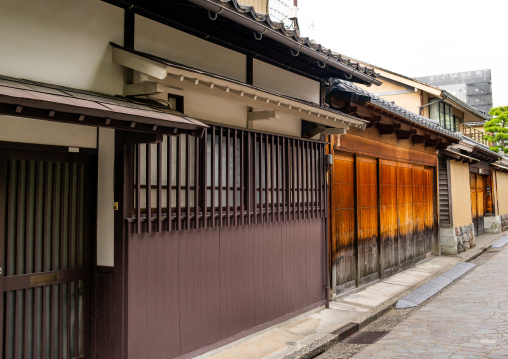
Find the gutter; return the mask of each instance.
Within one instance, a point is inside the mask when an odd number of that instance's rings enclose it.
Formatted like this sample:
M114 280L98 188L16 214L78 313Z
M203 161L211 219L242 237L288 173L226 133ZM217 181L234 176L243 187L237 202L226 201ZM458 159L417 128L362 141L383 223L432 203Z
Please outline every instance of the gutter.
M216 14L219 14L254 31L262 36L266 36L276 41L289 47L292 52L300 53L300 52L316 60L325 65L327 64L345 73L350 76L354 76L370 84L381 85L381 81L374 79L363 73L349 67L343 64L331 57L313 50L294 40L290 39L282 34L240 14L216 3L210 0L187 0L190 2L206 9Z

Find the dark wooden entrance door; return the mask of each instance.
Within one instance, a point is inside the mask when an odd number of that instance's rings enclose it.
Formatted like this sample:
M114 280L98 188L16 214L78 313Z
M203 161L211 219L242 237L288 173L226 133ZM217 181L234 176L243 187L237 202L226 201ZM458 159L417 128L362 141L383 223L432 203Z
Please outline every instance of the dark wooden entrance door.
M90 290L89 269L91 256L93 225L92 217L94 198L91 158L85 155L66 153L0 149L0 265L3 271L0 277L1 305L0 349L4 358L85 358L88 353L88 344Z
M484 177L481 175L470 173L470 186L471 196L472 216L475 236L479 235L484 234L484 218L485 214L484 199Z

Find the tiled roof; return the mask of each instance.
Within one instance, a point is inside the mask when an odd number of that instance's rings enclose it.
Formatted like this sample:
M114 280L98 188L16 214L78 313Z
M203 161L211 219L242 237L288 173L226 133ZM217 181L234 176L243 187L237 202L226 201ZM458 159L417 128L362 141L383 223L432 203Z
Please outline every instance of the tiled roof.
M339 79L331 79L330 84L332 89L338 89L344 91L352 92L363 96L367 96L371 98L371 103L393 113L403 117L408 120L418 125L450 137L460 140L463 135L459 133L451 131L442 127L439 123L422 116L409 111L399 106L365 90L360 88L351 82Z
M325 62L334 61L339 63L352 70L351 74L356 77L360 74L367 77L368 81L379 85L382 82L375 80L376 74L374 69L363 65L329 49L318 43L314 42L307 37L301 37L298 29L293 29L287 28L285 24L272 19L269 14L259 13L250 5L241 5L238 0L188 0L191 2L211 10L215 5L215 10L218 14L225 15L222 10L227 9L241 16L246 20L250 20L265 27L266 29L257 33L261 34L266 33L267 29L272 30L277 33L284 36L287 40L291 40L291 44L286 44L292 48L293 55L299 51L304 52L304 49L309 49L320 54L325 56ZM218 5L224 9L217 8Z

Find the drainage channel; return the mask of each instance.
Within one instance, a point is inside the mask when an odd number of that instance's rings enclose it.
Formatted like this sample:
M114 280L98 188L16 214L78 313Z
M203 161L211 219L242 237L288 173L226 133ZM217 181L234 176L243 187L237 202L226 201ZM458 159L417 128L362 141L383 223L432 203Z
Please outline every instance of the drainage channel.
M508 235L497 241L485 252L468 263L460 263L448 271L409 294L403 298L406 304L410 302L410 306L400 305L398 310L395 305L378 319L360 330L358 323L351 323L338 330L337 333L339 342L314 358L319 359L346 359L351 357L365 348L379 340L389 333L393 328L406 319L414 312L420 308L420 304L433 297L447 286L464 275L475 267L481 265L489 260L500 251L508 242ZM427 288L421 289L428 284ZM431 284L436 279L437 281Z

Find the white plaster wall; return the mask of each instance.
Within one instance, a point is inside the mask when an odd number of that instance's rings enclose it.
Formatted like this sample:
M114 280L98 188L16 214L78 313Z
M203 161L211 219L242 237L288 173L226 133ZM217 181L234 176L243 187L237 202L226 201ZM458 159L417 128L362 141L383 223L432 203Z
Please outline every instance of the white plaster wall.
M216 74L224 76L241 81L246 81L246 56L199 38L185 33L141 16L136 16L135 21L135 49L139 51L146 52L169 60L201 69Z
M268 120L264 120L254 121L252 129L268 132L280 134L297 137L301 137L301 120L289 115L283 114L279 114L279 118Z
M89 148L97 148L97 128L90 126L84 126L40 120L17 117L5 116L0 115L0 141L17 142L35 144Z
M98 184L97 213L97 265L102 266L114 266L114 171L115 129L99 128L98 143Z
M33 80L115 95L122 93L123 69L111 61L111 49L109 42L123 43L123 10L98 0L0 0L0 74L13 77Z
M282 69L258 60L254 60L253 77L253 83L254 85L270 91L319 104L320 100L320 83L316 81L307 78Z

